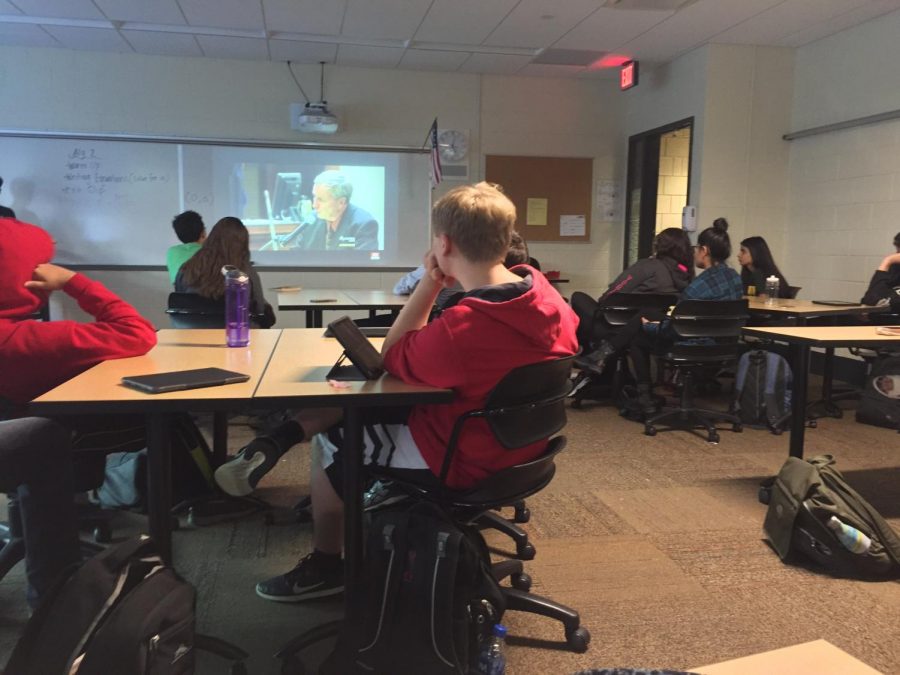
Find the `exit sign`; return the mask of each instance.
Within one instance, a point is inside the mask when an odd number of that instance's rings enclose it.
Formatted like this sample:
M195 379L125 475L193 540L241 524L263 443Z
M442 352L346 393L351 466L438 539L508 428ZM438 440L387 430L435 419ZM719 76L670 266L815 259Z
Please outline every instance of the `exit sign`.
M625 63L621 66L620 75L620 89L624 91L637 85L639 74L637 61L632 60Z

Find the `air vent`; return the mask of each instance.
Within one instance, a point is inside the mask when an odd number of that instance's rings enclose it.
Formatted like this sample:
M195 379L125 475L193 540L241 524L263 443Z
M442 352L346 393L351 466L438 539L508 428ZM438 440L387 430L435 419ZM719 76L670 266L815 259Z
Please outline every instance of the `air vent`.
M538 64L568 66L588 66L604 56L607 52L599 51L578 50L568 49L546 49L531 61L531 63Z
M609 8L625 10L659 11L670 12L680 10L698 0L607 0L605 6Z

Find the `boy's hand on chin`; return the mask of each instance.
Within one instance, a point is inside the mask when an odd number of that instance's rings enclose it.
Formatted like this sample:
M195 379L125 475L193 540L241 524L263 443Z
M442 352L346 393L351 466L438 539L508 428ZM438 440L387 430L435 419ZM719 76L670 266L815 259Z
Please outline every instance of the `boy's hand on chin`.
M428 277L439 285L444 287L449 288L456 284L456 279L451 276L445 274L440 268L437 263L435 255L430 251L425 255L424 264L426 271Z

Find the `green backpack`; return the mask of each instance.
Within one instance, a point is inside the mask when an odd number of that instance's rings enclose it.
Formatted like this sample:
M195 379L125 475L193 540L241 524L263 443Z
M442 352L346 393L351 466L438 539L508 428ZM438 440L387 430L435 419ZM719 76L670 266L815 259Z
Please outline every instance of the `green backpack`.
M900 537L874 508L847 483L841 473L835 468L832 455L823 455L807 460L789 457L777 476L765 482L760 491L760 501L769 505L763 526L767 538L781 559L789 563L796 556L808 558L838 576L862 578L886 578L900 575ZM856 535L858 552L851 551L828 524L832 516L862 533L863 537Z

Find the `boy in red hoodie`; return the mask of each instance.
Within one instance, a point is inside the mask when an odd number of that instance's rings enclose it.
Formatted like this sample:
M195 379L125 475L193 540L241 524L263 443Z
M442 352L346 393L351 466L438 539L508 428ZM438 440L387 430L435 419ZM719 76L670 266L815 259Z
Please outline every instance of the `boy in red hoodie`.
M577 317L543 275L524 264L507 270L504 264L516 218L515 207L495 186L482 183L453 189L434 205L432 214L433 242L425 257L425 274L389 331L382 348L386 370L404 382L452 389L456 396L451 404L416 406L390 416L374 411L364 434L367 459L415 474L418 479L436 483L455 418L469 410L483 406L490 391L507 373L516 367L576 353ZM221 487L223 473L230 473L234 486L242 475L245 486L251 490L258 478L276 463L281 450L314 434L326 461L313 461L312 482L314 550L291 571L258 584L257 594L269 600L292 602L341 593L343 586L341 551L343 539L343 502L341 498L341 428L334 426L341 411L308 410L279 429L278 439L258 438L215 474ZM543 441L513 452L504 450L484 422L466 425L447 482L456 489L472 486L499 470L539 456L547 444ZM429 315L440 290L459 281L465 292L459 302L428 324Z
M54 251L52 238L41 228L9 218L0 218L0 393L0 419L18 416L30 401L103 360L141 355L157 344L154 327L131 306L107 290L102 284L65 268L49 263ZM11 464L0 461L0 487L13 491L9 503L10 541L0 554L0 566L21 554L22 546L25 550L30 602L34 605L64 568L77 560L74 523L71 513L72 489L49 489L39 484L50 455L68 462L65 448L44 448L44 439L56 437L44 425L24 422L0 426L0 444L8 450L14 441L19 450L10 453ZM62 290L77 301L82 310L96 318L92 324L72 321L37 321L32 318L54 290ZM62 465L61 474L71 470ZM47 476L48 481L59 477Z

